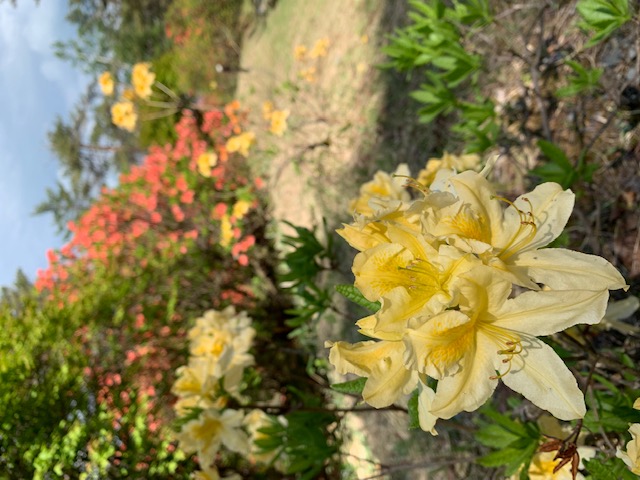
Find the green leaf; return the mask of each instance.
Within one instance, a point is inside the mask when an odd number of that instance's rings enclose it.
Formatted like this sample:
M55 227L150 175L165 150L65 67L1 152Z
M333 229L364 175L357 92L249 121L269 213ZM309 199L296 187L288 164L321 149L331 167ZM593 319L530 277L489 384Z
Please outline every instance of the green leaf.
M331 385L331 389L341 393L355 395L361 395L365 385L367 378L363 377L354 380L341 383L333 384Z
M495 448L501 449L506 447L520 438L518 435L497 424L489 424L479 429L475 436L476 440L485 446Z
M539 140L537 144L540 149L545 156L551 161L556 164L560 166L566 171L573 170L573 166L566 155L563 150L556 145L551 142L544 140Z
M354 285L346 284L340 284L335 286L336 291L342 295L349 300L355 303L372 312L377 312L380 308L380 302L372 302L366 299L358 289Z
M605 460L603 460L598 458L584 461L585 468L590 475L588 480L631 480L639 478L628 470L628 469L621 459L615 457Z
M419 392L417 388L413 393L409 400L407 405L408 409L409 421L409 429L415 429L420 428L419 417L419 410L418 412L419 404Z

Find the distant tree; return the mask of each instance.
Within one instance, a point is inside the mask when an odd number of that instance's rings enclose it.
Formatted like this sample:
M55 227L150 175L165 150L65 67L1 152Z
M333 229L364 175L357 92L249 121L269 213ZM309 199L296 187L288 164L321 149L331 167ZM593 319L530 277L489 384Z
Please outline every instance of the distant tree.
M103 185L133 164L141 157L137 138L129 133L114 126L111 120L110 102L96 91L96 86L92 83L81 98L68 120L58 117L48 134L50 147L58 159L62 178L54 188L47 189L47 199L35 207L35 214L51 213L60 233L66 234L68 221L76 219L90 204ZM95 77L107 70L116 78L123 80L130 65L155 58L167 50L169 44L164 32L164 15L170 0L68 0L67 20L76 27L77 37L70 40L54 42L54 50L57 56L72 63L76 67Z
M89 85L67 122L59 116L48 134L50 148L58 160L63 180L58 182L55 188L48 188L46 192L47 199L35 207L34 214L51 213L59 232L65 234L67 222L75 219L87 209L100 190L111 178L115 179L118 174L137 162L142 155L135 137L113 125L110 116L109 107L102 96L96 94L94 85Z

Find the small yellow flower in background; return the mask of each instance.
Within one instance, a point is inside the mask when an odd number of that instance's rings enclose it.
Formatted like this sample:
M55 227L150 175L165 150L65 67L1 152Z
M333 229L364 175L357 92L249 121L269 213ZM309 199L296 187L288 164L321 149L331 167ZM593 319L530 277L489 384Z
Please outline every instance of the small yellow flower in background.
M306 56L307 52L307 47L303 45L296 45L294 49L294 56L295 60L299 61L303 60Z
M210 90L214 91L217 90L218 86L218 83L214 80L212 80L209 84L209 86Z
M238 220L243 218L247 214L251 207L252 203L246 200L238 200L234 205L232 211L232 216Z
M98 80L99 85L102 92L105 96L112 96L114 89L114 81L110 72L106 71L101 74Z
M363 34L360 38L360 43L363 44L367 44L369 42L369 38L367 34Z
M201 175L205 177L211 177L211 169L217 164L218 158L216 152L206 152L201 154L200 154L196 161L198 170Z
M330 43L330 42L327 36L316 41L313 47L309 53L309 57L313 59L321 57L326 57Z
M606 310L604 318L602 319L601 326L606 329L615 329L627 335L636 335L640 334L640 327L621 321L628 318L632 315L640 308L640 300L634 296L630 296L625 299L617 301L610 301ZM639 398L636 402L640 400Z
M287 119L290 113L289 110L274 110L271 115L271 122L269 131L273 134L277 136L282 136L287 129Z
M623 460L631 472L637 475L640 475L640 423L635 423L630 425L629 432L632 438L626 445L626 450L624 451L618 449L616 453L617 457ZM640 397L635 400L633 405L633 409L640 410Z
M220 227L220 245L225 248L229 246L233 237L233 228L228 214L226 214L221 218Z
M245 132L238 135L229 138L226 143L226 150L230 153L237 152L244 156L244 157L248 157L250 148L255 141L255 134L252 132Z
M200 465L210 465L214 463L216 456L222 445L232 451L245 455L249 454L250 447L248 435L241 429L244 417L241 411L227 409L222 412L215 409L208 409L201 412L198 418L183 425L181 430L177 435L181 449L188 453L197 453Z
M417 182L429 188L434 181L438 172L442 170L453 170L456 174L468 170L480 171L481 167L481 157L475 154L469 154L457 156L445 152L441 158L433 158L429 159L424 169L419 172Z
M135 101L136 97L135 91L131 88L127 88L123 90L122 96L124 99L132 102Z
M584 476L579 471L574 479L572 473L572 462L567 463L556 472L553 471L562 459L554 459L557 453L555 450L551 452L540 452L535 454L532 459L528 472L530 480L584 480ZM579 447L578 452L580 459L580 464L579 468L583 468L582 463L583 460L593 458L596 452L595 449L588 447ZM515 480L520 478L519 473L513 475L510 479Z
M118 127L126 130L132 132L135 128L137 121L137 114L135 111L133 103L128 101L120 101L111 106L111 112L112 122Z
M267 434L260 432L259 430L273 425L273 420L263 411L258 409L254 409L245 416L244 424L249 433L252 446L251 453L249 457L250 461L259 462L265 464L271 463L278 453L277 449L262 454L256 445L256 441L263 440L270 438Z
M298 73L298 76L303 79L309 83L314 83L316 80L316 71L317 71L316 67L313 66L308 68L300 70Z
M274 105L272 101L268 100L263 103L262 110L264 120L269 121L274 110Z
M368 65L364 62L359 62L356 67L356 71L358 74L362 74L363 73L368 69Z
M149 70L151 64L147 63L138 63L133 66L132 73L132 82L136 95L142 99L146 99L150 96L152 92L151 88L155 80L155 74Z

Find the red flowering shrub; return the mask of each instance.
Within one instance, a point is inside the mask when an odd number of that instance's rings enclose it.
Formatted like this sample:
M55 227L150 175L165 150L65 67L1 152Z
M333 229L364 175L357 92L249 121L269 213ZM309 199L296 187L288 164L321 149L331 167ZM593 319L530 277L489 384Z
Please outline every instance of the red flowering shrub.
M122 175L117 188L103 189L101 196L77 221L69 224L73 239L58 251L47 251L49 268L39 272L35 287L61 310L79 305L89 318L81 321L74 338L84 349L89 364L84 371L86 382L100 408L109 414L116 450L109 458L110 465L131 471L148 473L154 462L142 449L166 449L172 445L166 434L172 418L170 389L175 369L185 361L185 332L191 326L185 321L210 308L221 308L231 303L247 310L256 304L253 266L261 264L260 271L270 273L274 256L264 240L265 218L257 187L262 180L251 179L243 157L225 150L228 137L241 132L243 116L237 101L222 109L197 115L186 111L176 127L178 139L174 145L152 147L141 163ZM197 159L205 152L215 153L218 160L205 177ZM144 431L140 431L135 422L144 419Z

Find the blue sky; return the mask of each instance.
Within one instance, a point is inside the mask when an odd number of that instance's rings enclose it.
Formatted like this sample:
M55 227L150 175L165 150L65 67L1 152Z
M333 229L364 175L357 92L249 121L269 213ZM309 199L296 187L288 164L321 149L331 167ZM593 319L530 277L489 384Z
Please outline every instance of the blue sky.
M57 164L47 145L47 131L52 128L56 115L66 117L90 80L69 64L56 58L51 47L54 41L66 39L75 35L73 27L65 22L66 0L42 0L38 6L31 0L19 0L15 8L8 2L0 2L0 233L0 285L11 285L19 267L33 280L37 269L46 267L46 249L60 247L64 241L56 236L52 218L48 216L35 216L31 214L35 206L46 198L46 187L55 185L57 177Z

